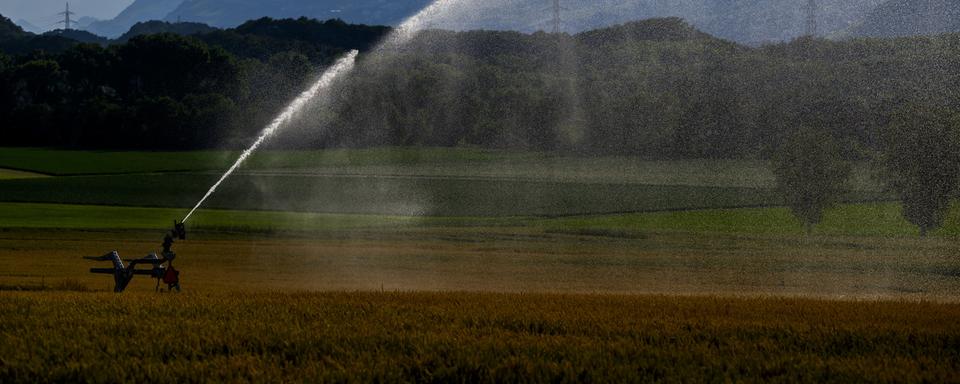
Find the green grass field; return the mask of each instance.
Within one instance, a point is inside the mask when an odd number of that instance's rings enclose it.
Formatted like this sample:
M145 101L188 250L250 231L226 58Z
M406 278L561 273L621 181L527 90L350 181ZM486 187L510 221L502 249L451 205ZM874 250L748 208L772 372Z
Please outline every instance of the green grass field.
M780 200L774 191L744 188L575 183L515 180L481 180L434 178L406 178L357 176L235 175L205 204L208 208L418 216L520 216L533 215L548 216L766 205L777 204ZM68 177L0 181L3 201L190 208L220 176L212 174L157 174Z
M264 150L256 153L247 161L242 171L262 174L399 176L444 178L499 179L564 182L694 186L748 188L773 188L774 180L767 162L746 160L695 160L651 161L628 157L580 157L541 153L521 153L455 148L377 148L373 149L345 149L318 151L278 151ZM56 175L90 175L173 172L224 171L236 158L239 152L227 151L153 152L103 152L24 148L0 148L0 167ZM849 188L859 191L878 191L879 187L866 164L857 164Z
M268 152L255 155L241 173L229 179L207 203L209 208L432 217L493 216L554 216L778 205L782 201L772 189L772 177L765 163L753 161L645 161L627 158L572 158L533 153L509 153L456 149L389 149ZM0 166L66 176L37 179L0 180L0 201L185 208L190 208L217 179L234 152L145 153L141 152L84 152L29 149L0 149ZM862 180L852 183L848 201L870 201L887 198L875 185Z
M253 233L307 233L364 229L443 227L463 228L478 227L515 227L547 231L615 236L627 236L653 232L658 233L769 235L803 235L802 225L784 208L750 208L746 209L721 209L547 218L527 216L499 217L424 217L267 211L222 210L206 209L198 211L191 220L191 227L212 231L235 231ZM187 209L24 203L0 203L0 228L69 229L154 229L167 227L175 219L183 218ZM899 205L894 203L840 205L827 212L823 223L814 230L817 235L893 238L917 236L917 229L903 219ZM954 209L943 227L933 233L933 237L960 238L960 213Z
M35 178L40 178L47 177L46 175L30 172L14 170L0 168L0 180L26 179Z

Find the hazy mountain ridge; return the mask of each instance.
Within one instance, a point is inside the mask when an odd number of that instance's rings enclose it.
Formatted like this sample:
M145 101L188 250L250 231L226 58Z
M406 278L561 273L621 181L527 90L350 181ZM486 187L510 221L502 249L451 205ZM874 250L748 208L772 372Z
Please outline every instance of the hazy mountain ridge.
M792 0L563 0L562 27L565 32L576 33L641 19L660 17L681 17L703 31L722 38L747 43L788 40L804 34L802 2ZM167 22L179 18L219 27L232 27L249 20L265 16L276 18L294 18L302 16L320 19L339 18L352 23L394 25L429 4L429 0L415 0L404 2L380 0L186 0L164 17ZM467 6L450 8L443 17L431 21L430 27L458 30L481 29L513 30L527 32L553 30L549 1L509 0L485 0L471 3ZM847 0L823 0L820 18L821 31L825 34L846 29L858 22L882 0L866 0L854 2ZM141 2L160 0L137 0Z
M171 33L181 35L194 35L216 31L218 29L205 24L188 22L172 23L162 21L152 20L153 21L139 22L128 31L115 40L119 42L124 42L136 36L142 35L164 33Z
M43 32L43 29L28 21L24 19L18 19L15 23L25 31L38 34Z
M929 35L953 32L960 32L960 1L952 0L889 0L875 8L862 22L847 31L842 35L852 37L898 37L920 35Z
M136 0L116 17L110 20L106 20L94 22L85 28L89 31L99 35L111 38L115 38L127 32L134 25L139 22L164 19L172 11L185 0Z
M212 32L218 29L197 23L168 23L160 21L154 21L138 23L118 39L112 40L81 29L59 29L37 34L27 31L4 16L0 14L0 52L5 52L11 54L27 53L35 50L41 50L51 53L58 53L70 48L78 43L91 43L105 46L113 42L122 43L136 36L149 34L168 33L183 35L192 35Z
M680 17L699 29L714 36L747 44L790 40L806 33L802 0L560 0L563 7L561 29L569 33L577 33L637 20L664 17ZM282 18L306 17L321 20L336 18L352 23L374 25L394 25L430 4L431 0L137 0L113 19L93 22L86 26L79 22L78 28L111 38L119 37L137 23L152 20L197 22L220 28L230 28L261 17ZM841 38L866 36L881 37L933 34L960 30L960 2L953 0L820 0L821 9L818 15L818 35ZM439 18L430 21L429 27L456 30L490 29L526 32L552 31L553 23L550 2L545 0L485 0L456 3Z
M702 31L718 37L743 43L754 43L770 41L786 41L804 34L804 15L801 2L792 0L567 0L564 5L561 28L566 32L575 33L642 19L669 17L680 17ZM454 10L436 23L439 28L466 29L508 29L529 32L539 30L552 30L552 14L543 3L518 0L489 0L472 8ZM853 2L846 0L822 0L819 18L822 33L845 29L857 22L874 6L883 0L868 0Z

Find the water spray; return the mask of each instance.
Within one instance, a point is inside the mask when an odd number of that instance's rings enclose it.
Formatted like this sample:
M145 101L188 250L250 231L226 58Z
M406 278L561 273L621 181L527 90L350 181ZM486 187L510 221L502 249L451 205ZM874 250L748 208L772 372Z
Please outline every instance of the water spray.
M392 34L387 37L379 46L378 49L383 49L400 46L410 41L433 21L450 12L450 10L463 7L462 0L436 0L416 14L410 17L396 27Z
M335 80L352 69L359 51L353 50L323 74L320 80L296 99L264 129L252 146L242 153L240 157L210 189L184 218L180 223L186 223L196 210L216 191L219 186L239 168L251 154L257 150L264 141L273 135L286 123L294 117L314 98L323 90L327 89ZM424 28L428 21L436 18L452 9L459 0L437 0L399 25L376 49L381 50L399 46L408 42Z
M157 279L157 290L159 291L161 282L167 283L169 290L180 290L179 273L171 264L177 255L170 249L175 239L186 240L186 223L203 204L219 187L227 179L269 138L294 118L314 99L323 91L327 91L336 80L353 69L359 52L354 49L325 71L319 80L290 103L260 134L254 142L214 184L182 220L174 222L174 228L167 233L164 239L162 257L152 253L145 258L125 260L130 264L126 266L116 250L102 256L85 258L96 261L109 261L113 263L113 268L92 268L90 272L115 275L115 292L122 292L135 275L147 275ZM403 22L383 41L375 48L381 51L398 47L408 42L420 32L429 21L452 9L454 5L462 0L437 0L421 11ZM137 265L149 265L151 269L138 269Z
M353 50L327 70L315 84L301 94L282 111L261 133L254 143L246 150L240 156L236 161L207 192L187 215L180 221L185 224L196 210L217 190L220 185L236 171L247 159L252 154L260 147L265 140L274 135L277 131L301 112L305 106L323 90L327 90L339 76L350 71L354 66L358 51Z

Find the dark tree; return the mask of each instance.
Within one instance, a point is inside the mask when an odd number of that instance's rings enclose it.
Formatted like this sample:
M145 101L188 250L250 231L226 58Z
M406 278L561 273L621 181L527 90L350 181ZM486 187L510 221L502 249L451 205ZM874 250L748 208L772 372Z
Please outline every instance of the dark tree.
M829 134L810 129L804 128L789 136L776 152L773 164L778 187L795 216L802 221L808 234L812 232L813 228L822 221L824 211L837 202L843 194L850 171L850 165L841 159L839 146Z
M883 146L882 163L888 186L899 194L902 200L904 217L919 228L922 238L942 225L957 191L960 178L960 113L939 107L924 106L919 104L910 104L895 112L890 123L883 129L881 138Z

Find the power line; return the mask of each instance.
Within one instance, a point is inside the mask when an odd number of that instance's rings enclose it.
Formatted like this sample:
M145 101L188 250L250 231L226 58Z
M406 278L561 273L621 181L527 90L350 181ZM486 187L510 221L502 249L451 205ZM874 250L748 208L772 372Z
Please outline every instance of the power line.
M558 34L560 33L562 20L561 19L561 10L562 8L560 4L560 0L553 0L553 33Z
M814 37L818 34L818 19L819 7L816 0L807 0L807 2L803 9L805 13L806 19L806 23L805 36Z

